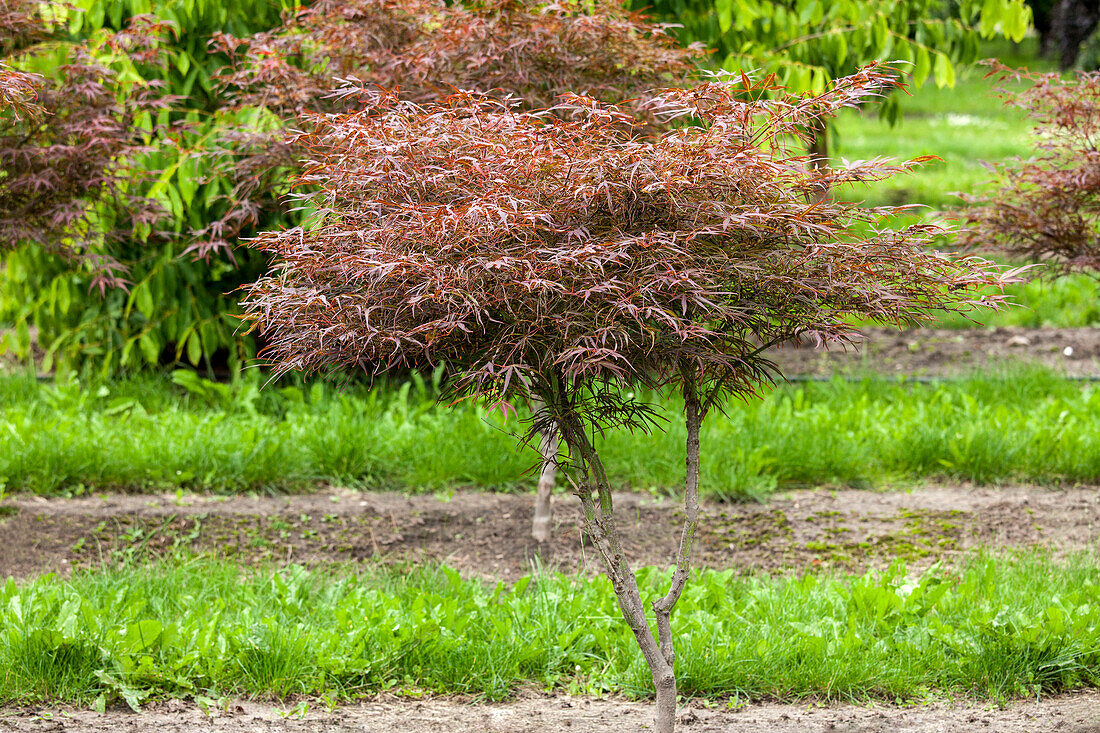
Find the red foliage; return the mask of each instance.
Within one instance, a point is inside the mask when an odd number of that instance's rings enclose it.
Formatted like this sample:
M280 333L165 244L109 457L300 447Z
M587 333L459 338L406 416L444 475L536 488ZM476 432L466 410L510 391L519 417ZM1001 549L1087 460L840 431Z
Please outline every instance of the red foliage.
M646 139L635 134L645 117L586 97L572 96L551 111L523 112L510 103L471 93L456 94L436 104L418 105L391 93L349 88L367 106L359 112L307 115L310 130L293 139L312 156L299 182L318 192L300 194L298 202L318 212L303 228L264 233L253 243L276 256L277 272L248 288L246 317L265 335L276 371L344 367L378 373L393 369L446 369L460 375L454 386L496 399L538 397L552 409L565 386L578 396L594 383L659 385L691 372L707 385L708 401L725 391L752 391L770 368L761 347L801 335L842 342L852 334L848 315L902 324L934 310L996 301L967 291L1003 280L981 259L950 259L927 249L937 229L921 225L894 232L879 225L895 209L865 209L838 200L806 202L820 186L885 177L914 165L862 160L828 172L808 169L799 140L809 125L894 83L890 69L870 66L818 96L786 97L768 81L724 80L655 94L648 107L663 120L686 115L699 124ZM586 411L601 423L638 423L638 408L603 391Z
M1100 94L1100 72L1078 73L1068 78L1055 73L1041 74L995 64L991 73L1005 80L1029 82L1030 86L1018 92L1002 91L1007 103L1025 109L1035 124L1035 153L1030 159L1013 159L996 166L996 190L987 196L963 198L977 205L964 212L970 226L962 241L972 246L1000 248L1033 260L1046 260L1060 268L1100 270Z
M705 54L701 47L679 48L662 27L648 23L642 15L624 10L620 4L603 0L592 4L571 0L552 4L541 0L488 0L447 6L440 0L322 0L289 19L284 29L243 40L224 35L215 40L218 47L244 57L222 80L248 103L265 106L287 116L314 109L334 86L333 79L352 76L388 89L400 88L403 98L428 103L460 89L516 95L532 106L550 106L558 94L577 91L605 100L621 99L633 93L682 80L693 68L693 60Z
M440 0L322 0L290 17L282 29L244 39L220 35L213 44L233 57L234 63L220 78L238 105L264 107L293 127L309 123L305 111L341 111L350 99L331 94L339 79L351 77L389 89L400 87L402 98L419 102L434 101L459 89L518 96L526 107L551 105L558 95L578 90L604 100L622 99L656 86L669 86L685 80L705 51L698 47L680 49L663 29L609 1L548 3L543 0L491 0L447 6ZM237 186L231 197L235 205L225 219L205 230L194 248L201 256L229 246L238 232L257 223L262 212L276 204L269 194L303 154L285 143L281 129L258 133L237 130L223 140Z
M6 247L34 244L93 263L99 276L97 285L120 284L118 264L99 254L103 238L131 236L135 226L148 225L160 214L155 204L133 193L134 174L126 165L145 148L139 117L149 112L154 113L169 102L151 88L128 89L121 95L114 72L95 59L86 47L66 45L67 61L58 67L56 78L47 79L13 70L10 66L0 67L0 94L5 104L0 110L0 166L5 174L0 180L0 243ZM36 52L35 44L49 38L49 31L34 2L8 4L0 17L0 46L12 60ZM129 28L107 41L121 50L142 55L161 26L136 17Z
M37 117L42 113L42 109L37 103L37 97L42 81L39 76L17 71L5 65L0 62L0 114L9 113L15 118Z

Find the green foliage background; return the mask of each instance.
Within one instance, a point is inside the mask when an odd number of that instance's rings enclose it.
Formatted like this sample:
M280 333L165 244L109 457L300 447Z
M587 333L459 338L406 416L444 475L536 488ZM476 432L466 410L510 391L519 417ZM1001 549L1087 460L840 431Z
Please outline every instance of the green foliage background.
M151 138L155 150L136 162L134 167L154 174L140 183L145 194L159 201L167 213L163 226L167 238L148 228L110 250L114 257L129 266L129 290L91 291L92 275L88 268L76 268L57 256L27 247L5 256L0 276L0 320L14 326L6 344L21 358L30 354L32 326L37 328L38 345L46 353L42 367L94 367L106 374L184 359L194 365L226 366L235 371L255 349L254 342L237 334L235 288L256 278L267 268L265 259L243 247L198 261L185 253L188 231L202 228L225 212L232 183L220 164L225 161L211 150L211 142L222 130L270 123L258 111L232 112L222 108L213 77L228 59L207 51L207 42L217 30L243 36L278 26L282 12L295 0L80 0L64 15L60 43L86 43L93 46L109 31L121 30L133 15L148 14L171 23L175 31L164 41L161 65L140 65L98 46L99 56L117 70L121 81L160 80L166 93L182 98L175 111L159 120L188 123L181 133ZM40 57L24 61L49 76L50 70ZM283 221L270 217L262 226L277 226Z

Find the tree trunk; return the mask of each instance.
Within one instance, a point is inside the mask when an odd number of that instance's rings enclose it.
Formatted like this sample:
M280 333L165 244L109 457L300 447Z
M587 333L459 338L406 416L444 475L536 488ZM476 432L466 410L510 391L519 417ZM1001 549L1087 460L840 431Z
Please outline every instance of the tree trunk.
M1100 21L1100 0L1059 0L1051 13L1050 30L1060 68L1067 69L1073 66L1077 59L1081 44L1091 35Z
M675 675L675 655L671 626L671 614L687 583L698 516L699 432L704 413L693 380L684 388L687 417L687 447L685 493L685 515L675 569L667 594L653 603L658 633L656 639L649 625L635 575L623 551L620 534L615 520L612 494L602 462L579 421L561 423L561 434L573 457L580 457L571 464L579 479L565 472L584 508L586 530L603 561L607 577L611 580L620 609L633 633L651 672L656 695L655 733L674 733L677 699L677 687Z
M555 484L556 474L556 458L558 450L558 442L556 432L545 431L541 434L540 449L542 464L538 486L531 532L534 539L541 544L546 544L550 537L550 525L552 518L552 495Z
M809 130L810 136L808 148L808 155L811 171L826 177L830 170L830 165L828 147L828 128L825 118L815 118L811 123ZM819 203L830 198L830 185L823 180L810 197L811 203Z

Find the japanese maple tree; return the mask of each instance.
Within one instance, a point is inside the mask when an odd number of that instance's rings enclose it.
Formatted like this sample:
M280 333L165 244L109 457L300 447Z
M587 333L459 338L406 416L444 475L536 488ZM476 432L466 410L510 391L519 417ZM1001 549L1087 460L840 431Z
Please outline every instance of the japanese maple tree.
M582 507L587 529L652 674L657 698L657 731L672 731L677 696L671 615L688 579L699 509L699 439L702 422L731 395L752 396L774 373L766 348L799 335L839 343L853 338L850 316L890 323L912 323L935 311L995 304L1000 296L974 294L1007 278L982 259L946 257L929 249L937 229L923 224L894 231L883 224L895 209L865 209L840 201L808 202L821 186L882 178L908 169L915 162L859 161L829 171L807 168L803 139L816 121L883 92L897 77L888 67L871 66L816 95L784 96L771 79L724 78L652 94L644 114L573 94L546 111L522 111L515 102L468 92L421 105L390 91L351 85L340 95L360 107L350 112L307 115L309 129L291 140L311 154L300 179L299 203L316 213L300 228L262 233L253 243L276 258L274 272L247 288L246 317L265 337L275 373L343 368L380 375L395 370L449 370L451 392L500 404L538 400L526 439L554 430L565 447L555 461ZM687 427L684 522L668 593L652 602L655 634L617 525L613 492L599 453L598 435L614 428L651 429L657 417L639 388L676 389L683 396ZM651 137L637 134L651 116L694 122Z
M963 212L969 225L963 240L970 245L1003 249L1028 259L1045 261L1061 269L1100 270L1100 72L1078 72L1068 77L1053 73L1036 73L995 64L991 74L1028 85L1019 90L1002 92L1007 103L1025 109L1035 124L1035 154L1027 159L1011 159L995 166L995 184L987 195L964 197L975 205Z
M135 171L127 165L145 149L150 125L138 122L169 103L151 87L142 88L124 81L89 46L56 42L57 31L40 3L18 0L5 4L0 13L0 182L0 249L33 244L94 265L100 286L118 282L118 263L104 253L103 239L127 236L134 226L148 226L160 213L154 203L134 192ZM128 30L101 39L105 48L120 54L142 55L164 27L148 18L134 18ZM49 70L50 76L27 71L37 65Z
M238 105L266 110L278 122L256 130L234 130L224 138L230 169L239 182L230 198L235 202L224 219L210 225L195 247L200 254L232 246L234 234L257 223L262 212L277 206L277 180L293 169L303 152L283 138L282 127L311 125L307 111L337 111L356 104L356 98L329 94L337 77L354 77L400 91L402 99L429 103L463 88L505 97L513 94L524 108L550 106L560 93L578 90L607 102L644 94L648 89L685 83L706 54L698 43L682 49L662 26L612 0L551 2L544 0L482 0L447 4L439 0L322 0L289 15L281 28L242 39L223 34L215 38L216 47L230 54L234 63L221 75L221 83ZM540 473L531 535L540 543L548 542L555 468L548 458ZM540 451L549 458L557 451L557 441L550 432L540 439Z

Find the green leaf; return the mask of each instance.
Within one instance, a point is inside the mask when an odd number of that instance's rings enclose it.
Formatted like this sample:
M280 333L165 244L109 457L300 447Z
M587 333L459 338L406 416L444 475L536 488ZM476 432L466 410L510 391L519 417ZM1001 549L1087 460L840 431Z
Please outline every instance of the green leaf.
M799 18L800 24L807 25L813 22L816 15L820 9L819 4L817 0L810 0L802 9Z
M913 83L915 87L921 86L927 78L931 70L931 60L927 48L922 46L917 49L916 59L913 72Z
M152 317L154 313L154 305L151 290L147 281L139 284L135 289L134 295L136 304L140 312L148 317Z
M193 366L197 366L202 356L201 342L198 333L192 330L187 339L187 355L188 359Z
M147 363L154 365L158 363L161 349L162 347L156 335L151 331L147 331L139 338L139 346Z
M723 34L728 32L732 26L733 18L733 0L715 0L714 6L720 30Z
M147 619L128 625L124 638L124 643L129 652L138 652L147 649L156 643L163 629L163 625L157 619Z
M955 74L953 66L950 60L945 54L937 53L934 69L934 75L937 86L942 87L946 86L953 87L955 83Z

